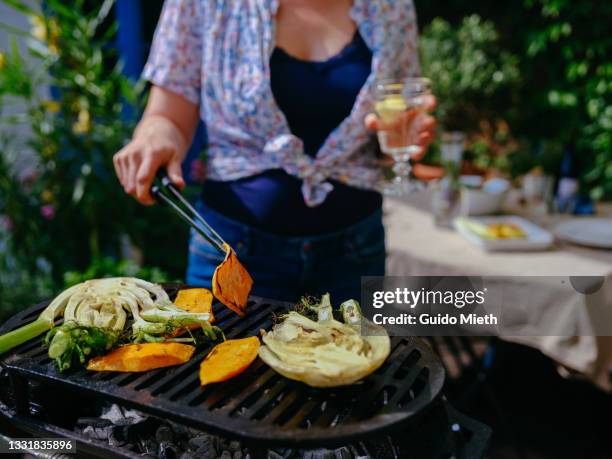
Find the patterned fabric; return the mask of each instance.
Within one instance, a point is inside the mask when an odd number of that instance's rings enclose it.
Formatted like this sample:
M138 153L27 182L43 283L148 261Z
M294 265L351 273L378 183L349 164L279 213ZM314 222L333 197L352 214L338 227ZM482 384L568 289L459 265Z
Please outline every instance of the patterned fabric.
M207 127L209 143L207 175L210 179L227 181L255 175L266 170L279 168L303 180L302 190L305 201L310 207L320 204L333 187L329 178L360 188L374 188L380 177L380 170L375 161L373 136L364 127L364 117L373 110L374 79L418 75L417 34L415 13L412 0L355 0L350 15L357 25L364 40L373 53L372 72L357 98L351 114L330 135L314 159L304 153L302 141L291 133L284 115L276 103L271 90L269 61L275 46L275 17L279 0L166 0L149 59L144 71L144 78L159 86L181 95L200 106L200 114Z

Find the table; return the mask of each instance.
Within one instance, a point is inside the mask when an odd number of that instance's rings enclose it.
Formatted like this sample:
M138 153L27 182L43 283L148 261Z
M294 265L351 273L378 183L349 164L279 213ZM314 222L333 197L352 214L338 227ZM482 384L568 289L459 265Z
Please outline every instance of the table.
M387 250L387 275L402 276L604 276L605 282L598 301L607 307L592 307L588 305L578 305L568 302L562 290L548 292L544 295L534 294L530 302L529 315L534 318L565 317L576 331L575 336L537 336L536 332L528 336L504 336L500 338L535 347L561 364L561 369L586 377L606 391L612 391L612 333L601 331L601 324L608 324L607 330L612 328L612 250L596 250L557 242L551 250L535 252L510 252L487 253L452 230L439 228L434 225L430 209L431 196L428 190L415 192L409 199L385 198L384 210ZM537 278L524 277L512 288L537 290ZM565 216L547 217L537 223L549 228ZM599 213L612 214L612 209L606 207ZM537 333L537 319L534 325Z

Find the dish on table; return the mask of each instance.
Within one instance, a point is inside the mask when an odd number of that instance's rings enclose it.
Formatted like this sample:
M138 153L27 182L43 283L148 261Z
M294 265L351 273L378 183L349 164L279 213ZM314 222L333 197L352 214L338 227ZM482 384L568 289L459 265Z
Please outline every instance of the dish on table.
M519 251L544 250L550 247L554 241L552 233L521 217L510 216L480 217L459 217L454 222L454 226L457 232L476 245L488 251Z
M612 219L600 218L576 218L559 223L554 229L554 233L561 240L579 245L596 248L612 249Z

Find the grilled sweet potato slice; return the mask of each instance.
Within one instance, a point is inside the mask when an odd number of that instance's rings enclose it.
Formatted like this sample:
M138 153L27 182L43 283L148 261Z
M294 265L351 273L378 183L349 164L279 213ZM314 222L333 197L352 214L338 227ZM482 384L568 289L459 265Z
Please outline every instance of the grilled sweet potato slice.
M202 386L212 383L225 381L234 377L246 370L257 357L260 344L259 338L255 336L242 339L228 340L214 347L202 362L200 366L200 382Z
M188 361L192 356L195 350L194 346L178 343L145 343L143 344L134 344L122 346L106 355L92 358L88 364L87 369L94 371L137 372L142 372L154 369L182 364Z
M224 244L226 255L224 260L216 269L213 275L212 284L214 295L225 305L234 311L240 316L244 316L250 291L253 284L253 280L247 271L238 259L235 252L228 244Z
M211 291L205 288L188 288L188 289L180 289L173 303L177 306L189 312L198 313L208 313L210 316L209 322L212 323L214 319L212 308L213 295Z

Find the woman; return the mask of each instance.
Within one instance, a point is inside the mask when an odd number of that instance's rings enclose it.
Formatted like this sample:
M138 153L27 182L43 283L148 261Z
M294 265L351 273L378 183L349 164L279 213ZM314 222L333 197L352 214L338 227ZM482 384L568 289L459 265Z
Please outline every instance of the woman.
M148 191L158 169L165 167L171 180L179 187L184 187L181 165L200 119L205 122L209 138L207 176L198 210L235 250L255 280L254 294L292 301L304 293L317 294L330 291L335 302L360 295L360 276L384 275L385 248L381 209L383 197L373 189L380 176L375 130L382 127L372 112L374 80L383 77L399 77L418 74L415 15L412 0L166 0L144 76L153 84L147 107L130 143L114 157L115 168L124 190L144 204L154 203ZM214 269L223 257L194 233L191 237L187 283L209 286ZM435 121L428 116L420 124L420 144L426 149L432 138Z

